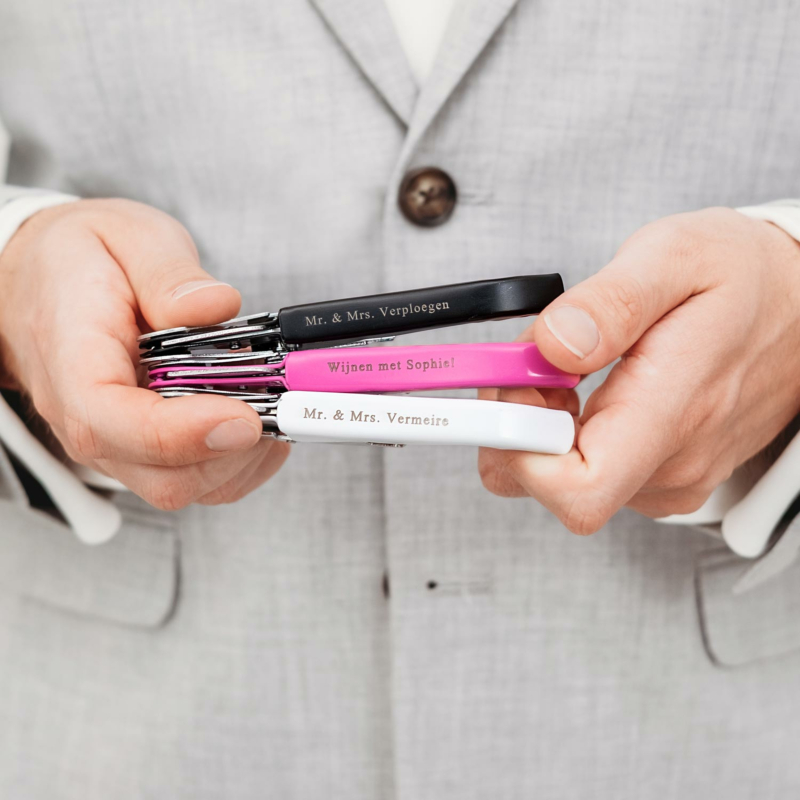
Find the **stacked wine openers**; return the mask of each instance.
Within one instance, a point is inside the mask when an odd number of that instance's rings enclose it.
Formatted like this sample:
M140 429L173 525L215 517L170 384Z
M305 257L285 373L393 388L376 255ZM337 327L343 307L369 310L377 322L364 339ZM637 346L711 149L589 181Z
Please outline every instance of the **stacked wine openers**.
M536 314L563 292L563 281L557 273L481 281L301 305L239 318L214 326L156 331L140 336L141 362L149 371L149 387L166 398L203 394L223 395L245 402L259 413L265 434L287 441L354 442L394 446L409 444L459 444L558 454L569 452L574 440L574 421L568 412L525 405L478 400L404 395L413 391L490 387L575 387L579 376L563 372L544 360L534 343L504 343L375 347L401 333Z

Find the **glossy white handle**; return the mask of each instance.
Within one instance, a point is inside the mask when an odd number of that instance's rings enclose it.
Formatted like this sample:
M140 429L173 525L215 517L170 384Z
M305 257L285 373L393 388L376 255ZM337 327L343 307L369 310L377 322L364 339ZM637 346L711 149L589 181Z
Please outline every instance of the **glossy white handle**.
M573 417L567 412L524 405L477 400L385 395L369 395L291 391L283 395L278 405L277 418L279 429L294 441L467 445L565 455L571 448L575 433Z

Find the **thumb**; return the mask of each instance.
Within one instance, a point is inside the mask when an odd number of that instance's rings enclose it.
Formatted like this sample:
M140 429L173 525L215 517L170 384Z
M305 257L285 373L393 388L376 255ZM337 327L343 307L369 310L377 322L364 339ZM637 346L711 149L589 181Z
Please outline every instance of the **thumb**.
M123 270L133 291L142 317L153 330L184 326L212 325L236 316L241 306L241 297L238 291L228 284L217 280L200 266L199 256L192 238L180 223L158 210L136 203L127 203L125 225L116 224L111 237L104 238L104 243Z
M604 367L628 351L652 325L695 293L696 285L689 270L651 242L643 241L642 246L632 244L620 251L609 264L593 276L567 291L547 307L533 325L533 337L545 358L562 370L583 374L594 372Z

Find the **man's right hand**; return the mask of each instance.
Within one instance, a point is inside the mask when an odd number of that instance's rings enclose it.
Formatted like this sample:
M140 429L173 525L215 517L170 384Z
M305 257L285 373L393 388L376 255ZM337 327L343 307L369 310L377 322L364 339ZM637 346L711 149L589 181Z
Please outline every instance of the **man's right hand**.
M288 456L289 445L262 438L258 413L239 401L215 396L198 396L166 400L137 385L138 334L151 329L214 324L237 315L241 295L229 285L216 281L200 267L197 251L187 231L176 220L148 206L125 200L86 200L39 211L18 230L0 256L0 373L9 387L24 390L71 458L117 479L158 509L175 510L194 502L212 505L238 500L274 475Z

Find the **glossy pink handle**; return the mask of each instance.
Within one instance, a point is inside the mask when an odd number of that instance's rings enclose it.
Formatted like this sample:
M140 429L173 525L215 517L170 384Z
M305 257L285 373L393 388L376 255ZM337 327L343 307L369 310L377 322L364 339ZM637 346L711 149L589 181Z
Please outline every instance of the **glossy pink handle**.
M533 343L488 343L395 347L328 348L291 353L285 363L286 386L292 390L343 392L398 392L462 388L509 387L571 388L577 385L580 376L564 372L547 362Z
M577 385L580 376L564 372L547 362L533 343L491 343L396 347L328 348L290 353L283 363L274 365L277 374L269 376L226 376L224 367L209 370L207 378L163 378L167 372L182 373L196 368L182 366L161 368L152 371L150 388L157 389L177 385L199 385L223 388L244 387L274 387L279 385L292 390L340 392L400 392L464 388L507 387L571 388ZM280 375L281 366L286 372Z

